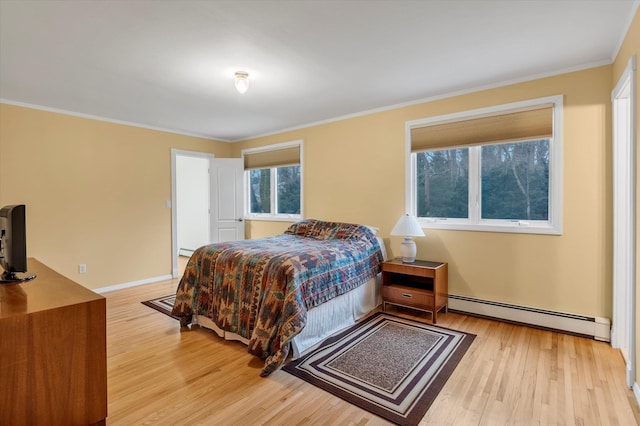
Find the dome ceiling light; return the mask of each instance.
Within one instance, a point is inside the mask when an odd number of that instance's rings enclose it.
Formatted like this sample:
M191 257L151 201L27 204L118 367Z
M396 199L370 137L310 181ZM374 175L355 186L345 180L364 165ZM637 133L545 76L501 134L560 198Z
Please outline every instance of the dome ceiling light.
M247 72L241 71L237 71L235 74L235 86L237 90L240 94L244 94L248 89L249 85L249 75Z

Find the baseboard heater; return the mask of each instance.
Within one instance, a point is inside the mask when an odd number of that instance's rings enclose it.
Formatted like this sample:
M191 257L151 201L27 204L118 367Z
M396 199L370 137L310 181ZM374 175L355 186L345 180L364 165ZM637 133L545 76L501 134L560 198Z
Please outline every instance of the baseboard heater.
M184 256L189 257L193 254L194 250L184 248L180 248L178 254L180 256Z
M611 328L610 319L602 317L593 317L547 310L473 298L459 295L449 294L449 301L448 306L450 310L526 325L593 338L597 340L609 342L611 337Z

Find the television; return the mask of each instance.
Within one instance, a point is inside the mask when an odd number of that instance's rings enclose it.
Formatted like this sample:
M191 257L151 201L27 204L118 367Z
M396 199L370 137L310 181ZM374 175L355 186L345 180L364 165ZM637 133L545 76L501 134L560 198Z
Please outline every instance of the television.
M4 270L0 276L0 284L5 284L22 282L34 279L36 275L20 274L27 272L26 233L26 222L25 205L9 205L0 209L0 266Z

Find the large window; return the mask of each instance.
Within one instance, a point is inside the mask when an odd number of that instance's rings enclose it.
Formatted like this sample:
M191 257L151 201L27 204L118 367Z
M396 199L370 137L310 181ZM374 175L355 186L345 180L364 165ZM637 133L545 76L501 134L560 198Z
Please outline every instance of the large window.
M562 156L561 141L562 96L542 99L412 122L407 127L411 169L408 178L408 210L418 217L423 227L430 228L557 234L561 233L562 198L561 194Z
M302 142L294 142L292 143L280 144L253 150L244 150L243 154L245 165L246 195L246 216L250 219L287 220L301 218L302 195L301 188L301 177L302 173L301 158Z

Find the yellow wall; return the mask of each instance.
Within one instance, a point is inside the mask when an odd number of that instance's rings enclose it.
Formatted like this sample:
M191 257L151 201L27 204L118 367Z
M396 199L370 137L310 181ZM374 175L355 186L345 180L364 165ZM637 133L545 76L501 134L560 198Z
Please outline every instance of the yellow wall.
M587 70L424 103L269 136L234 144L232 156L240 156L241 149L299 139L304 139L304 217L363 223L381 228L380 235L388 241L391 254L399 253L400 237L389 237L389 232L405 208L405 123L410 120L559 94L564 95L564 234L560 236L429 230L426 237L416 239L419 257L449 262L450 293L575 313L611 317L612 294L611 287L612 264L611 207L611 104L610 99L612 66L604 66ZM251 220L247 225L252 238L272 235L284 225Z
M171 274L171 212L164 203L171 198L171 148L215 153L215 157L229 157L230 145L226 143L9 105L0 103L0 205L27 204L27 248L29 256L35 257L64 275L90 288L98 288ZM78 274L79 263L87 264L87 274Z
M614 72L613 73L612 88L614 88L628 64L630 58L634 55L636 56L636 67L640 57L640 11L636 11L633 21L613 65ZM636 368L636 383L640 382L640 314L640 289L637 287L640 282L640 245L636 249L636 346L635 350L636 358L635 362ZM637 70L636 72L636 156L636 168L640 163L640 149L637 144L640 142L640 83L637 78ZM636 245L640 238L640 218L638 217L640 213L640 173L637 173L636 191Z

